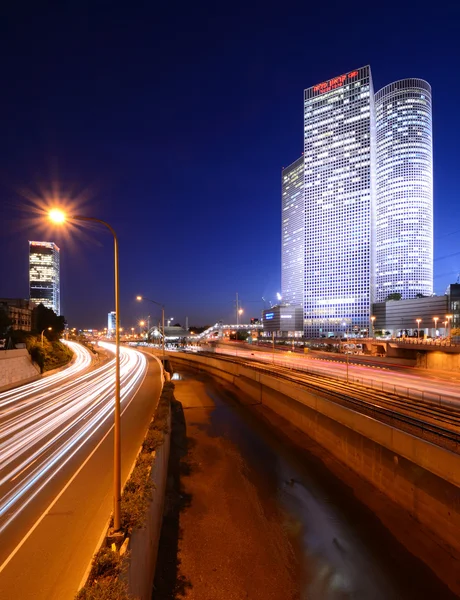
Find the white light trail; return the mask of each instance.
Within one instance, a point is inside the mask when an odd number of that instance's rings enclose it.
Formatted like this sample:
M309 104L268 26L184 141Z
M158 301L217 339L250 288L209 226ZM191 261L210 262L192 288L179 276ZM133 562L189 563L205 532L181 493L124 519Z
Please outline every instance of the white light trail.
M57 374L62 376L54 379L54 390L47 381L45 388L36 385L33 392L24 390L22 394L15 390L14 399L0 394L0 438L0 534L46 485L106 423L114 412L114 359L103 366L72 381L63 381L62 372ZM144 355L130 348L121 347L120 351L121 399L122 406L143 380L147 367L147 361ZM75 362L79 361L80 368L87 360L82 352ZM101 343L103 347L113 352L114 345Z

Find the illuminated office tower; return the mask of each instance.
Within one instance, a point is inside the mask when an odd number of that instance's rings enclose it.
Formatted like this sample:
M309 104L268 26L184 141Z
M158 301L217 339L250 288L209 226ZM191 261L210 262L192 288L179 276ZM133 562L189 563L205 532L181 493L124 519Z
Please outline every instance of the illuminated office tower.
M60 315L60 251L57 245L53 242L33 241L29 241L29 280L30 300L36 304L42 304L48 308L50 308L58 315Z
M370 67L366 66L306 89L304 93L304 207L305 214L304 239L305 245L304 292L305 335L316 337L369 329L370 308L373 297L373 264L372 229L375 195L373 190L375 163L374 99Z
M421 79L405 79L387 85L375 94L376 132L376 289L377 301L384 301L391 293L400 293L403 299L415 298L419 294L428 296L433 294L433 191L431 86Z
M108 313L108 320L107 335L110 337L115 335L116 327L116 311L112 311Z
M282 259L281 282L282 298L285 303L303 306L303 286L305 251L305 237L304 233L305 219L303 189L304 161L303 156L282 170Z

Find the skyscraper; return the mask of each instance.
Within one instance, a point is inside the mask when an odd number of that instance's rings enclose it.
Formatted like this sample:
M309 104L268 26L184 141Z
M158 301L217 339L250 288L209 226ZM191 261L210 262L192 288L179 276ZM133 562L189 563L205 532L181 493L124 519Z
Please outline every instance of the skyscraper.
M428 295L433 294L433 194L431 86L421 79L405 79L388 85L375 94L377 163L376 168L376 276L377 301L384 301L390 293L400 293L403 299L415 298L417 294Z
M303 282L304 291L305 335L315 337L331 333L338 334L353 330L368 329L373 290L372 220L375 202L374 185L375 153L374 98L370 67L366 66L314 86L304 91L304 227L305 258Z
M283 169L282 174L282 253L281 257L282 267L282 279L281 283L282 297L285 303L303 306L303 285L305 254L305 238L304 231L305 223L304 200L303 194L304 160L302 156L289 166Z
M115 335L116 327L116 311L112 311L108 313L108 320L107 335L110 337L114 335Z
M58 315L60 315L60 251L56 244L52 242L36 241L29 241L29 278L30 300L37 304L41 303L48 308L50 308Z

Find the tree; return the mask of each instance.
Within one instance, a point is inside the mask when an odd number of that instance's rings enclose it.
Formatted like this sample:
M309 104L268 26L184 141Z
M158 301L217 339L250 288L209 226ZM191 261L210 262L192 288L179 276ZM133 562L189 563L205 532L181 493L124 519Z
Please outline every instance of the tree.
M51 340L59 340L65 328L65 316L57 316L53 310L44 306L43 304L40 304L34 308L32 318L34 325L34 330L36 334L40 334L44 330L47 338ZM47 329L51 326L51 330Z
M396 292L397 293L391 293L387 296L385 301L397 300L401 300L402 299L402 295L401 294Z
M229 339L232 340L242 341L246 341L249 336L248 332L244 330L238 330L238 332L232 333L230 334Z
M426 297L425 295L421 293L417 293L416 296L416 298L422 298Z
M189 330L191 331L189 332L195 332L193 333L197 334L201 333L210 327L210 325L207 325L203 326L199 326L201 327L195 326L190 326Z

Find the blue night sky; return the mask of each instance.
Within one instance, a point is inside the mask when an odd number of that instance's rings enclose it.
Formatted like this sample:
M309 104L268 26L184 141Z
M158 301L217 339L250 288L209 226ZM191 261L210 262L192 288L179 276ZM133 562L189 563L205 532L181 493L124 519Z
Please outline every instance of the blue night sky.
M47 239L60 245L62 310L71 327L104 327L113 304L112 241L106 231L85 228L45 229L36 211L54 194L83 214L108 220L120 235L122 324L127 327L150 314L155 321L159 313L152 305L139 306L134 297L141 293L166 305L166 316L184 324L186 315L192 325L234 320L234 299L238 290L246 317L259 316L263 297L272 301L280 287L280 171L302 153L302 105L304 88L370 63L375 90L397 79L420 76L433 86L434 115L435 291L442 294L460 271L460 205L458 195L460 69L459 8L447 8L447 3L414 3L386 2L375 9L371 3L241 3L222 5L218 3L170 3L171 8L159 8L155 2L63 2L21 3L1 13L1 50L0 257L0 297L28 297L28 239Z

